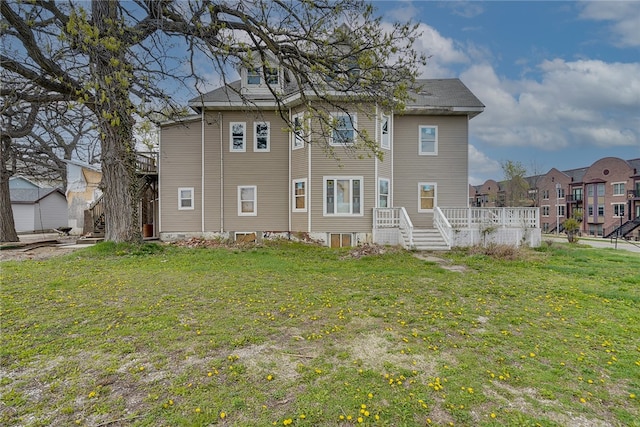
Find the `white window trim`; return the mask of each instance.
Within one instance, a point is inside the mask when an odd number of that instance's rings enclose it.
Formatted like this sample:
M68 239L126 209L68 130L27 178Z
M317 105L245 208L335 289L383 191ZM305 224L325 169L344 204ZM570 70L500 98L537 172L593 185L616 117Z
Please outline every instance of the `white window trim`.
M304 148L306 140L305 128L304 121L304 113L299 113L292 116L292 124L294 127L292 134L292 150L296 150L299 149ZM302 127L302 135L299 136L296 132L295 125L295 120L300 118L300 122Z
M178 190L178 210L194 210L195 208L195 198L194 187L179 187ZM182 201L187 199L191 200L191 206L187 207L182 206ZM184 191L188 191L190 192L190 196L191 197L182 199L181 194Z
M270 152L270 122L254 122L253 125L254 144L253 148L254 152ZM267 128L267 147L264 149L259 149L258 146L258 139L257 126L262 124L266 124Z
M323 176L323 216L330 217L360 217L364 216L364 181L363 176ZM360 213L352 213L353 209L353 200L350 201L350 213L327 213L327 181L331 180L350 180L350 193L353 198L353 181L360 180ZM335 212L336 203L334 200L334 210Z
M246 152L246 139L247 129L246 122L230 122L229 125L229 151L232 152ZM244 130L243 133L243 147L242 149L238 149L234 148L233 141L233 129L234 125L242 125Z
M357 113L336 112L332 112L331 115L335 121L338 117L346 116L351 122L353 129L353 140L348 143L338 143L334 142L333 136L336 129L330 129L331 135L329 142L330 146L345 147L354 145L357 141Z
M565 205L561 204L557 204L559 205L556 205L556 215L559 217L564 217L566 213L566 209ZM562 209L562 213L560 212Z
M620 182L613 182L611 183L612 187L612 195L615 196L624 196L626 192L626 182L624 181ZM616 184L617 185L624 185L625 188L623 189L622 193L615 193Z
M623 203L620 202L616 203L611 203L612 207L612 217L615 218L620 218L625 216L626 214L626 203ZM616 214L615 210L616 210L615 206L622 206L623 213L621 214L623 215Z
M257 216L257 186L253 185L243 185L237 187L237 202L238 216ZM253 196L254 194L253 203L253 208L254 206L253 212L242 212L242 204L243 200L241 198L241 194L243 189L247 189L248 188L253 189Z
M387 198L387 206L385 207L389 208L391 205L391 194L390 179L384 178L379 178L378 181L378 195L377 206L380 207L380 198L382 194L380 192L380 186L381 182L386 181L387 183L387 187L388 193L386 194Z
M424 156L438 156L438 149L439 131L437 125L419 125L418 134L418 151L419 155ZM422 145L421 136L423 128L434 128L435 132L434 151L432 152L422 152Z
M292 189L293 189L292 200L292 212L307 212L307 195L308 191L307 178L301 179L294 179ZM300 209L301 208L296 208L296 201L298 196L296 194L296 183L303 183L305 191L303 196L304 200L304 208Z
M430 213L434 211L436 206L438 206L437 203L437 183L433 182L419 182L418 185L418 205L417 205L419 214L420 213ZM423 185L432 185L434 188L434 204L433 202L434 208L432 209L422 209L421 206L421 190Z
M385 149L390 150L391 146L391 121L390 116L382 114L380 124L380 144L381 148ZM383 130L383 125L386 119L387 123L387 130L386 139Z
M541 215L544 217L549 217L550 209L550 205L541 205ZM545 212L546 210L546 214Z

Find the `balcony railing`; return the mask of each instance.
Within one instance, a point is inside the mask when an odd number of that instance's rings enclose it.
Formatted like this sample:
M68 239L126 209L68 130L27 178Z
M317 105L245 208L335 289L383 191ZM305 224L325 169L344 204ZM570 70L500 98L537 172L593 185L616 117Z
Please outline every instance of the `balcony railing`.
M149 174L153 174L157 173L157 168L158 152L137 152L136 155L136 170L138 173Z
M631 199L640 198L640 190L629 190L628 189L627 194L628 199Z

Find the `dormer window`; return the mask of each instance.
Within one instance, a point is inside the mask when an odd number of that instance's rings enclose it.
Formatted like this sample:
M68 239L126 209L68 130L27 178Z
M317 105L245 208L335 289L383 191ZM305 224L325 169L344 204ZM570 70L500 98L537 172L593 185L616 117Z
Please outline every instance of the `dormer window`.
M266 68L265 71L265 80L267 84L272 85L277 85L279 81L278 70L277 68Z
M249 68L247 71L247 84L250 85L260 85L261 83L261 75L258 69L254 68Z

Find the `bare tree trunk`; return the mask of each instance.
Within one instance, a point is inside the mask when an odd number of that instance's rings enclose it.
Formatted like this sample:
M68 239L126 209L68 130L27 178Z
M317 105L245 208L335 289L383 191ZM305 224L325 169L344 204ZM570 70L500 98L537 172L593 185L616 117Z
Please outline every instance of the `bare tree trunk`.
M102 152L102 185L104 193L105 217L105 240L117 242L133 242L142 240L138 222L138 211L135 146L133 138L134 120L131 113L134 109L130 101L129 84L132 77L123 50L106 48L100 45L94 54L93 68L98 86L98 93L106 94L97 105ZM118 15L118 3L99 0L92 0L92 12L94 23L104 38L114 32L116 40L119 27L117 23L123 18Z
M9 180L13 172L7 166L11 158L11 136L3 134L1 138L0 149L0 242L17 242L19 239L16 231L10 197Z

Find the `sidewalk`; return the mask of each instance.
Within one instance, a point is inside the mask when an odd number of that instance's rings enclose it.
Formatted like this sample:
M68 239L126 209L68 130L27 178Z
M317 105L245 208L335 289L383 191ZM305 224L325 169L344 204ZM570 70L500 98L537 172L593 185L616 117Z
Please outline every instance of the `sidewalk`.
M624 240L618 240L616 245L616 240L588 237L578 237L578 244L588 245L597 248L606 248L629 251L631 252L640 253L640 242L633 242L637 245L635 245ZM548 235L542 234L542 240L543 244L546 240L568 243L566 235L559 234L559 236L553 235Z

